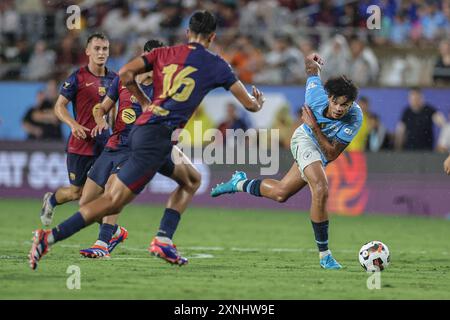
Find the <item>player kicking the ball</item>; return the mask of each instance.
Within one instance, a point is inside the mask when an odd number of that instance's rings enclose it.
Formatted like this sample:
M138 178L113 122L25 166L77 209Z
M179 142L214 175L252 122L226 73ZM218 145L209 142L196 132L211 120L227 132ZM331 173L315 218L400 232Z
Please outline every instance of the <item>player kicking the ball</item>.
M328 247L328 238L329 218L326 208L328 196L328 183L324 168L329 163L334 160L341 154L357 133L362 123L362 111L355 101L359 90L352 82L344 76L328 80L323 87L319 74L324 61L316 54L312 54L305 59L307 78L305 97L305 105L302 111L302 119L304 123L296 129L291 140L291 151L295 161L288 173L280 180L268 179L247 179L245 172L236 172L228 182L220 184L211 190L211 196L216 197L227 193L246 192L258 197L264 197L280 202L284 202L308 184L312 195L312 199L310 215L317 245L319 250L320 264L324 269L340 269L341 265L334 259Z
M229 90L247 110L255 112L260 110L264 102L263 94L253 86L252 96L246 90L242 83L235 76L230 66L219 56L207 50L215 37L216 21L213 15L207 11L198 11L191 16L187 33L189 44L159 48L130 62L120 70L120 79L130 92L136 97L143 109L143 113L137 120L128 137L128 144L131 150L129 158L121 165L117 175L112 175L108 180L105 191L99 198L80 207L78 212L51 230L36 230L29 256L30 268L36 269L39 261L48 251L50 246L71 236L87 226L109 215L117 214L140 193L165 162L172 151L172 136L175 130L184 126L205 96L212 90L219 87ZM145 96L135 81L136 75L153 70L154 93L152 102ZM173 219L169 224L178 223Z

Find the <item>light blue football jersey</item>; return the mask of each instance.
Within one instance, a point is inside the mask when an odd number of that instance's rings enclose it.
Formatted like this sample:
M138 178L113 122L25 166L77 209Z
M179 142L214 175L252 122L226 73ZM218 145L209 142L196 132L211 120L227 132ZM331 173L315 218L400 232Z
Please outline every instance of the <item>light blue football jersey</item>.
M312 76L307 79L305 95L305 103L313 112L323 134L327 137L329 141L336 140L348 145L356 135L361 127L363 116L362 111L358 104L354 102L345 116L340 119L330 119L324 116L325 109L328 107L328 96L324 88L321 80L319 76ZM302 123L302 127L320 149L318 142L309 126ZM321 153L323 163L325 166L328 162L322 152Z

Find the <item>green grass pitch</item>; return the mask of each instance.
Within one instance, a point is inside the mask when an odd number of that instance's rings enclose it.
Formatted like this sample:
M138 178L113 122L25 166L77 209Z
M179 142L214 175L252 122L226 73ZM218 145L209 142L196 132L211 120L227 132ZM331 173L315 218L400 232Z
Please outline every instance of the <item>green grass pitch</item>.
M173 266L149 255L146 249L159 224L163 207L132 205L125 209L119 222L130 231L129 240L117 247L110 260L94 260L82 258L77 250L91 245L96 238L98 226L91 226L73 237L54 246L49 254L45 256L35 272L30 270L26 258L30 247L31 231L40 226L39 214L41 202L33 200L0 200L0 229L0 299L450 299L450 221L430 218L385 216L344 217L333 215L331 219L330 247L338 261L344 266L344 270L334 271L322 270L319 266L312 230L308 214L284 211L254 210L229 210L214 208L189 208L180 223L175 239L181 252L190 259L189 265L182 267ZM387 244L391 252L391 266L381 274L381 290L368 290L366 284L368 276L358 263L358 249L369 240L381 240ZM66 285L67 267L77 265L81 271L81 290L69 290ZM74 203L57 208L55 222L60 222L76 210Z

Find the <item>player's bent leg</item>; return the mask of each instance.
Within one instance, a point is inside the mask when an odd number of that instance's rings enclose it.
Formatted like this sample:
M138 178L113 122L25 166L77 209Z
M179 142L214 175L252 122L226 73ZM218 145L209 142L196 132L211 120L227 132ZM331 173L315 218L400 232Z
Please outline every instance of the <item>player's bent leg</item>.
M89 178L87 178L86 182L83 188L79 202L79 206L82 206L96 199L103 194L104 190L103 187L99 186L96 182Z
M86 224L90 224L106 216L120 213L123 207L134 199L136 195L114 174L110 176L108 181L109 183L106 187L105 192L98 198L82 206L79 211L85 220Z
M195 193L201 185L201 174L195 167L187 156L176 146L172 150L172 154L176 153L174 156L176 164L169 160L160 168L159 172L169 177L178 183L178 187L173 191L168 200L165 211L160 223L158 231L151 243L148 250L151 254L161 258L173 264L184 265L188 263L187 259L180 256L172 240L178 226L181 216L191 201Z
M54 215L56 206L72 201L80 199L83 187L81 186L70 185L69 187L64 187L60 188L54 193L48 192L44 195L42 208L40 213L40 217L41 221L44 226L49 226L52 222Z
M274 200L278 202L284 202L303 188L308 183L302 178L298 167L296 163L294 162L287 174L281 180L267 179L262 180L260 188L260 192L261 196Z
M303 188L307 183L301 176L297 165L294 163L293 165L286 175L281 180L269 179L247 179L245 172L236 172L229 181L218 185L211 191L211 196L215 197L225 193L246 192L256 196L263 197L280 202L284 202L293 195Z
M118 218L118 215L112 215L97 221L100 223L100 229L98 238L94 245L89 248L80 250L80 255L91 258L109 258L111 252L116 246L127 238L128 234L126 229L117 225L116 222ZM82 206L96 199L103 194L104 190L102 185L100 185L95 181L89 177L88 177L84 186L82 194L79 203Z
M329 220L327 210L326 208L328 196L328 181L321 161L315 161L308 165L304 169L304 174L309 184L312 197L310 217L316 241L319 251L320 264L323 269L341 269L342 267L334 258L328 248L328 238Z

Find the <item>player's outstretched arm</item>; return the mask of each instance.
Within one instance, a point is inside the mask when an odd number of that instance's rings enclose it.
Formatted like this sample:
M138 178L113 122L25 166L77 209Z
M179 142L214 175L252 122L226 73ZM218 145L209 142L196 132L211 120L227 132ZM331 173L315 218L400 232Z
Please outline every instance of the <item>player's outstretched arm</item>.
M328 161L332 161L336 159L344 150L348 145L342 143L337 140L330 142L327 138L322 132L317 122L313 113L309 107L305 105L302 112L302 119L304 123L310 127L315 136L324 155Z
M151 101L149 99L140 88L136 82L135 77L140 74L147 72L145 63L143 57L137 57L128 63L119 70L120 79L123 85L135 96L142 108L145 113L151 105Z
M323 59L316 53L313 53L307 56L306 56L304 60L305 64L305 69L307 76L307 77L314 76L320 76L320 73L321 67L324 63Z
M231 92L237 99L248 111L255 112L259 111L262 107L265 101L263 93L254 86L252 88L252 95L249 94L244 86L241 81L236 81L230 88Z
M72 134L75 138L80 139L85 139L87 136L86 132L90 131L89 129L81 125L75 121L67 110L67 106L69 102L67 98L60 94L55 104L54 109L56 116L63 122L67 124L71 128Z

